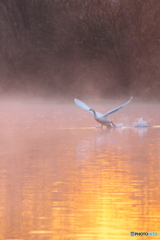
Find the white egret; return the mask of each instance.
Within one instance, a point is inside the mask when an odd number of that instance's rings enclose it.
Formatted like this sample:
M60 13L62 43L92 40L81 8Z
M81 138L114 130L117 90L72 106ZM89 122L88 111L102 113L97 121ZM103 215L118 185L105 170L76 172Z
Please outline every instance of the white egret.
M74 101L76 105L89 112L93 114L96 121L102 124L102 128L103 126L104 125L110 127L115 127L115 126L111 120L109 120L108 115L109 115L118 111L128 104L129 104L133 97L131 97L127 102L116 108L113 108L115 109L109 111L105 114L104 114L97 112L92 108L91 108L86 104L80 100L75 98Z

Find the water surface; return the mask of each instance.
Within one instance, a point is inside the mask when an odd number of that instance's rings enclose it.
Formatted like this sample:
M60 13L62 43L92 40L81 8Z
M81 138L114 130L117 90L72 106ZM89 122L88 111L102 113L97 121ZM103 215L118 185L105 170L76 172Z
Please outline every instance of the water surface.
M72 104L36 103L14 103L2 102L1 106L0 121L1 132L0 137L0 211L0 239L47 240L98 240L107 239L111 240L130 239L130 232L160 232L160 127L160 112L158 104L151 105L143 104L131 104L121 111L111 116L111 118L115 124L122 123L126 126L131 126L142 117L151 126L157 127L142 128L126 127L114 129L98 128L99 124L94 121L93 116ZM97 111L105 112L120 104L117 102L110 104L95 105ZM147 237L151 239L158 239L158 237Z

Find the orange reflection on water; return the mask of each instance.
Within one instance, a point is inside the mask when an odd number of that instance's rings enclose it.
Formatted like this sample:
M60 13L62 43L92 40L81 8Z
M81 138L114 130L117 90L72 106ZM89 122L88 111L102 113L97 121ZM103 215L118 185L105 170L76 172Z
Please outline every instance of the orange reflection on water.
M0 153L1 157L0 174L0 193L1 197L0 202L0 239L15 239L34 240L43 239L47 240L64 239L89 240L96 239L130 239L130 231L157 232L160 228L160 194L159 190L160 184L160 147L159 149L160 135L157 129L115 129L105 130L92 128L54 128L49 126L46 119L36 125L35 122L39 118L33 115L28 124L26 120L20 121L21 125L16 123L12 129L5 123L9 127L1 131L0 141L1 139ZM25 130L26 125L29 127ZM152 239L156 237L148 237Z

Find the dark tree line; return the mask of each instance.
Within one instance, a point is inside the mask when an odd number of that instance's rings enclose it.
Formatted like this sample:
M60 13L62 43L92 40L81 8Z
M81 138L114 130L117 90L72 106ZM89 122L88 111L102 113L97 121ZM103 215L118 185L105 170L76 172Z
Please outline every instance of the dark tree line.
M79 95L92 92L97 91L104 95L112 95L120 93L125 94L142 94L147 97L150 96L158 97L160 92L160 81L159 81L160 69L160 2L156 0L84 0L0 0L0 68L0 87L2 93L11 90L15 91L24 90L34 91L41 89L51 95L62 93L67 94L72 92Z

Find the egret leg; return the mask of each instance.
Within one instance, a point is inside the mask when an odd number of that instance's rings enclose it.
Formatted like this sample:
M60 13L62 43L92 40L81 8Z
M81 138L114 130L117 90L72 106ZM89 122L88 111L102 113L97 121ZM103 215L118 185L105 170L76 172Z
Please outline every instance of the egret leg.
M114 123L111 121L113 127L116 127Z

